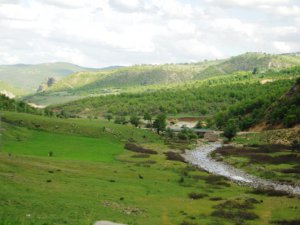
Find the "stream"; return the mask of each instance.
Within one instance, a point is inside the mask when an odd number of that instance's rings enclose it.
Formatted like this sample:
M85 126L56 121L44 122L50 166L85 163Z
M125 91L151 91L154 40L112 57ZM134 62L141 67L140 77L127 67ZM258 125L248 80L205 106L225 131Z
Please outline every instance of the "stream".
M295 186L286 184L282 184L274 181L268 180L251 175L226 163L215 160L209 155L223 144L215 142L217 143L212 143L202 146L198 147L193 150L189 150L184 153L183 156L187 162L191 164L201 168L213 174L223 176L237 183L250 186L254 188L271 189L278 191L283 191L289 194L296 195L300 196L300 186Z

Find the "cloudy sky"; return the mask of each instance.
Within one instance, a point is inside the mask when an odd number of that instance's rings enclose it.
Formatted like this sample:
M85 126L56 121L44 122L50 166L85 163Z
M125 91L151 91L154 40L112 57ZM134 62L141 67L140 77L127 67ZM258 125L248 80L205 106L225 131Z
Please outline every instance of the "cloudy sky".
M35 63L63 61L91 67L101 67L113 65L127 65L145 63L189 62L226 57L243 53L255 51L273 53L280 53L300 51L300 0L294 0L0 0L0 64Z

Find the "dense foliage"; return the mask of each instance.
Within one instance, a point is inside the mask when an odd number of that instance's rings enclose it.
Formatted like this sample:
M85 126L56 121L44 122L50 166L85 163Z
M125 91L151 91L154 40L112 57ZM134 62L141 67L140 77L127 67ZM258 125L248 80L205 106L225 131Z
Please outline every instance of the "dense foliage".
M269 70L277 71L284 68L288 68L300 64L300 57L295 55L274 55L262 53L247 53L237 56L222 60L207 60L197 63L170 64L156 65L136 65L128 67L115 67L97 71L80 72L67 77L59 81L53 85L40 92L26 97L26 99L37 104L48 105L65 103L89 96L94 96L134 92L142 92L155 89L163 89L188 83L194 83L206 79L210 79L217 76L222 77L226 77L231 74L242 71L255 75L259 73L264 73Z
M10 111L23 112L37 114L41 112L39 110L34 108L30 106L24 102L23 101L19 101L12 99L8 98L7 96L3 95L0 94L0 111Z
M300 78L298 78L296 83L287 94L280 99L274 104L273 104L269 110L269 112L267 115L267 121L272 124L277 124L283 122L284 126L287 127L291 127L299 123L300 123Z
M198 87L191 86L185 89L175 89L161 90L148 93L124 94L109 96L88 98L69 103L65 105L56 107L56 109L68 111L71 114L75 114L102 115L106 112L118 115L130 115L134 114L143 115L147 112L152 115L156 115L160 113L173 114L177 114L184 113L200 115L210 115L225 110L230 106L239 103L235 108L242 108L246 105L253 103L255 108L256 102L261 98L263 102L274 100L279 97L290 88L292 81L286 80L282 80L265 84L264 85L258 82L253 83L215 84L211 81L212 84L202 85Z
M217 127L225 127L227 123L230 119L236 119L238 123L239 128L243 130L247 129L259 123L264 122L270 125L282 125L285 127L292 127L300 122L300 89L299 91L300 83L300 79L298 79L296 85L294 85L288 93L282 97L282 94L280 95L287 87L279 82L275 90L271 90L265 95L259 96L253 99L246 99L232 106L226 111L218 113L215 117L215 120Z

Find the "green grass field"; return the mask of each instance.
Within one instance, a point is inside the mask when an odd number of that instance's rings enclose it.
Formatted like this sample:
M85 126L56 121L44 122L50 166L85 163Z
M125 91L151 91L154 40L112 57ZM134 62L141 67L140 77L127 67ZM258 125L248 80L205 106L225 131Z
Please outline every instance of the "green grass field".
M55 159L78 160L99 161L104 162L111 162L117 154L121 153L124 150L122 145L111 140L104 138L97 138L81 137L62 134L49 133L40 131L26 130L27 134L27 137L23 139L17 137L17 140L12 140L8 141L4 144L3 148L13 154L19 154L39 156L48 156L49 152L53 154L52 158ZM45 145L41 145L41 143L48 143ZM16 144L16 141L20 142L20 144Z
M10 225L21 224L27 225L32 224L92 224L98 220L108 220L128 224L154 225L207 224L213 225L232 224L270 224L271 221L300 219L300 202L299 198L269 196L250 193L251 189L247 187L243 187L204 172L181 162L166 160L163 153L170 150L156 134L128 126L117 125L103 120L73 119L54 119L37 116L5 112L1 115L4 121L1 126L0 179L0 224ZM228 219L213 214L221 203L229 204L228 201L235 202L233 209L239 213L254 213L260 217L253 220L244 220L242 216L232 215ZM149 155L145 158L141 158L139 154L123 149L124 143L131 138L139 144L157 151L158 155ZM255 204L244 212L237 208L239 201L243 201L254 197L259 203ZM194 200L187 196L192 192L203 194L202 198ZM53 151L53 157L48 156L48 151Z

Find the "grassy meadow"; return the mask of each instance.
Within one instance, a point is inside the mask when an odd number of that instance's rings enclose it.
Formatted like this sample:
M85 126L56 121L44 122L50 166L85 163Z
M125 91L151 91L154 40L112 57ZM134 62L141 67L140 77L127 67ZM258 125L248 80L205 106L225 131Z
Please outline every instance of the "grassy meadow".
M299 220L300 208L300 199L290 196L271 196L253 193L251 188L240 186L221 177L215 176L182 162L167 160L164 153L171 150L159 136L149 131L135 128L130 126L119 125L99 119L56 119L32 115L4 112L2 116L1 133L0 170L0 224L10 225L15 224L92 224L98 220L108 220L128 224L141 224L145 225L162 224L200 224L269 224L273 221ZM154 150L159 154L144 154L126 150L122 147L129 141ZM48 156L49 151L53 152L53 156Z

